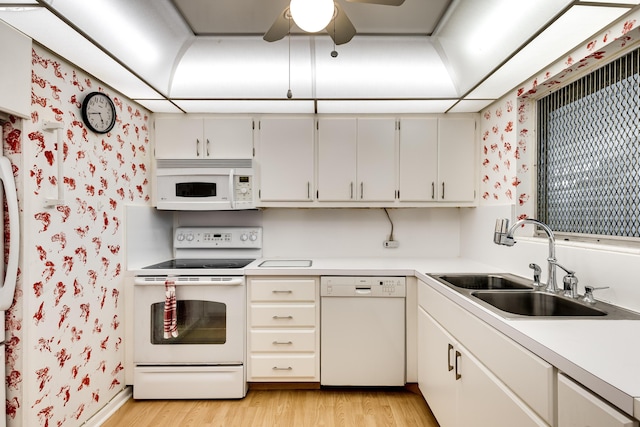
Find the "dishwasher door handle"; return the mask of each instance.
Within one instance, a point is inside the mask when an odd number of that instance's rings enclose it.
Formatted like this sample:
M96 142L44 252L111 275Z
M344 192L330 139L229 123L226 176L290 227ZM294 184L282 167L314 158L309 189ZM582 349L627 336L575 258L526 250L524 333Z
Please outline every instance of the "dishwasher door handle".
M371 288L369 287L356 287L355 291L356 295L370 295L371 293Z

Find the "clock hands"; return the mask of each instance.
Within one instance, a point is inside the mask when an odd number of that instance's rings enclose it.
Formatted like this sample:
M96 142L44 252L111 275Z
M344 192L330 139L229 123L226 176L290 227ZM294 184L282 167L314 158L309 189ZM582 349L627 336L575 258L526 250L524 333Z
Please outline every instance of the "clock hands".
M100 119L103 125L104 123L104 121L102 117L101 112L89 112L89 114L95 115L95 114L99 115Z

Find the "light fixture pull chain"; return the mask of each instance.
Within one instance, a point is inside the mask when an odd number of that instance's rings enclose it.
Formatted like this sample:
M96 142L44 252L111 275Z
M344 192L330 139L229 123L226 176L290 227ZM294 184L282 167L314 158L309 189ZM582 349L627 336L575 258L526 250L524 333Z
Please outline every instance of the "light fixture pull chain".
M290 11L289 10L288 17L289 28L288 35L288 85L287 98L290 99L292 98L291 83L291 19L292 19Z

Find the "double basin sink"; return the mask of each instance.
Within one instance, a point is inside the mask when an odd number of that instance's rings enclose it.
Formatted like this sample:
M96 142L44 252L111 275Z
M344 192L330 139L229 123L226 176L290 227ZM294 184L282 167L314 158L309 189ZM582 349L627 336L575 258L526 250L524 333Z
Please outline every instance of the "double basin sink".
M556 294L545 292L533 286L533 282L510 274L431 274L433 278L482 305L500 316L508 318L553 318L626 319L640 320L640 314L600 301L590 304L583 302L579 299L575 299Z

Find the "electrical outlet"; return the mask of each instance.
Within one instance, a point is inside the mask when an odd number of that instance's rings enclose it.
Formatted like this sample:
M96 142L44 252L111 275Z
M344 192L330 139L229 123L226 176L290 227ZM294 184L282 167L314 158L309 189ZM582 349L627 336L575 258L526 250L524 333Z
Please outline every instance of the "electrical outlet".
M383 242L383 246L386 248L398 248L399 246L399 242L394 240L387 240Z

